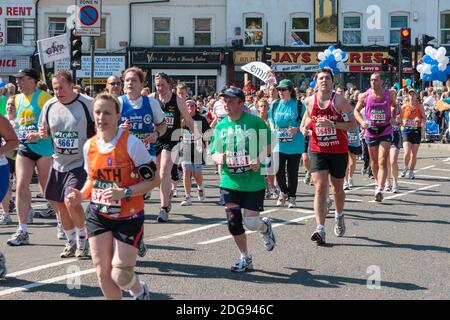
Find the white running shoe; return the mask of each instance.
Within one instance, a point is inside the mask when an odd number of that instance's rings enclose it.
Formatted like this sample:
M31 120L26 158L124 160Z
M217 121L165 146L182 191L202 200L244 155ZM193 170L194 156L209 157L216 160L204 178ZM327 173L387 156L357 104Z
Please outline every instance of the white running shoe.
M397 183L393 183L392 188L392 192L394 193L398 193L398 184Z
M406 167L400 172L400 177L405 177L407 172L408 172L409 169Z
M262 235L265 247L267 251L272 251L274 248L276 244L276 239L272 229L272 224L270 218L266 217L262 218L262 220L265 224L266 224L267 228L266 232L262 233Z
M235 264L231 267L230 271L233 272L239 273L241 272L245 272L249 271L253 269L252 260L252 256L248 256L246 257L242 257L237 260L236 260Z
M288 200L288 208L296 208L296 198L294 197L289 197Z
M6 278L5 277L7 273L6 263L6 259L2 253L0 251L0 279Z
M348 186L349 188L353 188L354 186L353 178L351 177L349 177L348 180Z
M408 178L411 179L415 179L415 175L414 170L409 170Z
M5 213L0 216L0 225L5 225L10 224L12 223L12 219L10 214L9 213Z
M28 232L25 232L21 230L17 230L15 234L9 239L7 240L7 244L11 246L16 246L25 245L29 244L29 236Z
M190 206L192 205L192 201L191 197L185 197L185 200L182 201L180 205L183 206Z
M198 189L198 200L202 202L205 201L205 193L203 187L202 189Z
M345 190L350 190L349 183L346 181L344 181L343 188Z
M280 207L284 206L286 201L288 197L288 195L283 193L284 192L280 192L280 194L277 201L276 206Z

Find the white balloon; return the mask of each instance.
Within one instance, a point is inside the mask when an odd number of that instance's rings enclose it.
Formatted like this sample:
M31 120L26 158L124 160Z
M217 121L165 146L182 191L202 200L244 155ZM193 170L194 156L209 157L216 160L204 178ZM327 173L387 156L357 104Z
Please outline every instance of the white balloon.
M335 51L334 54L335 59L338 63L339 62L342 60L342 55L339 53Z
M423 70L422 73L427 74L432 74L431 69L431 65L429 64L424 64L424 66L422 70Z
M333 51L335 52L333 53L338 53L342 54L342 50L341 49L337 49Z
M440 71L444 71L446 69L447 65L442 63L440 63L438 64L438 68Z
M429 51L429 55L432 59L436 59L437 51L436 49L432 49Z
M427 46L425 49L425 54L428 55L429 55L430 50L434 48L431 46Z
M339 62L338 62L336 66L337 66L338 69L342 72L344 72L346 69L345 64L341 61Z
M342 62L344 62L348 60L349 56L350 55L346 54L345 58L342 59Z
M450 59L448 59L450 58L446 56L440 61L439 62L445 65L448 65Z
M419 64L416 68L416 70L420 73L422 73L424 66L423 64Z
M442 52L437 51L435 58L438 62L442 62L440 61L446 56L441 53Z
M437 49L437 52L443 55L444 57L446 54L446 49L445 47L441 47Z
M323 60L325 59L325 54L323 52L319 52L321 53L318 53L318 59L322 61Z
M328 49L327 48L324 52L326 58L330 53L331 55L331 51Z

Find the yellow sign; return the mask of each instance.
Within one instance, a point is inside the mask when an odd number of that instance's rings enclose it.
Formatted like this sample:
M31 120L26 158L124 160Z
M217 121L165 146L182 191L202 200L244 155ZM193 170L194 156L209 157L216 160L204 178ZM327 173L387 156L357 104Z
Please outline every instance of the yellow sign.
M450 110L450 104L443 102L445 101L439 100L436 104L436 108L440 111L442 112L448 110Z
M107 79L105 78L95 78L94 81L94 85L106 85L107 81ZM89 85L90 83L90 79L88 79L84 78L83 80L82 78L82 84L85 85Z
M291 65L296 64L307 64L316 65L320 63L317 57L318 53L323 51L272 51L272 64L287 64ZM387 57L389 53L385 52L347 52L348 57L349 57L345 64L356 65L381 64L382 58Z
M256 55L254 51L237 51L235 52L234 53L234 64L237 65L244 65L251 62L256 61Z

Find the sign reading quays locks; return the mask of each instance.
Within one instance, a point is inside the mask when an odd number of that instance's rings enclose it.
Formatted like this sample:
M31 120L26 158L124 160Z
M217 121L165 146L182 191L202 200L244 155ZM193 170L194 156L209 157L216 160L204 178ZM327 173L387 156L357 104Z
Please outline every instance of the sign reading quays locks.
M141 51L136 51L132 52L132 64L149 65L159 65L163 64L176 65L190 65L194 64L199 65L206 65L210 66L213 65L220 66L221 62L221 52L159 52L147 51L143 50Z

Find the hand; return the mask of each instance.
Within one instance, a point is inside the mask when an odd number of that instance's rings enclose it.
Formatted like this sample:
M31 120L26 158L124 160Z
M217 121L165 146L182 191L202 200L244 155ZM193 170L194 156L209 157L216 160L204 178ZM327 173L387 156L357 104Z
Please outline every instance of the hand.
M39 141L40 137L39 133L37 132L31 132L26 135L26 140L31 143L37 143Z
M223 165L225 162L225 157L226 157L224 153L219 153L217 152L212 155L213 162L214 161L219 165Z
M44 123L41 125L39 125L39 128L38 133L40 138L43 139L47 139L48 137L49 128L48 124Z
M368 123L369 122L365 121L361 124L361 128L363 129L367 129L368 127Z
M299 132L299 128L290 126L287 130L288 134L291 136L292 136Z
M257 160L251 162L249 166L251 170L255 171L254 172L258 171L260 167L260 163L258 159L255 159Z
M125 189L123 188L107 188L103 194L103 198L107 201L112 202L122 200L120 199L125 198Z
M131 124L128 123L128 119L126 119L125 122L120 125L119 128L129 130L131 130L132 127Z
M326 118L322 117L317 119L317 126L323 127L332 128L334 124L334 122Z
M158 137L158 133L157 132L154 132L147 134L143 140L144 142L151 143L155 143L157 141Z
M80 204L81 204L82 200L82 193L78 190L74 188L70 187L69 188L69 193L66 198L66 199L71 207L75 207Z

